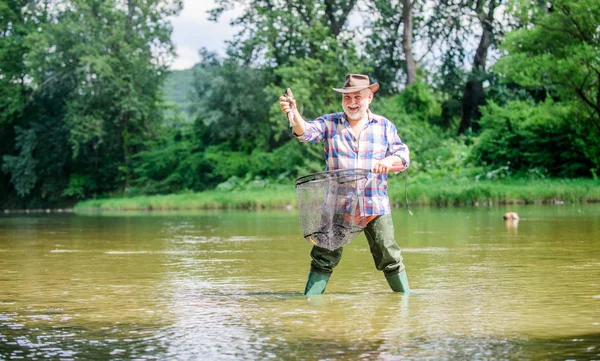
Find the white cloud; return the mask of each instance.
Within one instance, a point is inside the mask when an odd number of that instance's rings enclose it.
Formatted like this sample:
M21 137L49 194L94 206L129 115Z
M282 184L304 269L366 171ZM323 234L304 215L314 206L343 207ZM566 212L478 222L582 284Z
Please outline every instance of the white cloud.
M201 47L205 47L209 50L217 53L221 55L225 54L226 46L225 41L232 39L236 31L228 24L233 16L232 12L227 12L222 15L217 23L209 21L207 11L216 6L212 0L184 0L183 9L178 16L171 19L173 26L173 32L171 38L176 47L177 56L173 61L170 68L176 70L190 68L199 61L198 51Z

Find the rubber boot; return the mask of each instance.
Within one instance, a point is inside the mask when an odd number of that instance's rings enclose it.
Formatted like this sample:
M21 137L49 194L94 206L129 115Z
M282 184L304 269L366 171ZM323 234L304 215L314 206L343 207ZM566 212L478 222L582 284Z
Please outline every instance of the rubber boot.
M395 292L401 292L407 295L410 293L410 290L407 276L405 271L390 275L386 275L386 279L391 288Z
M304 293L305 296L315 295L319 295L324 293L325 288L330 277L330 274L319 273L314 271L310 271Z

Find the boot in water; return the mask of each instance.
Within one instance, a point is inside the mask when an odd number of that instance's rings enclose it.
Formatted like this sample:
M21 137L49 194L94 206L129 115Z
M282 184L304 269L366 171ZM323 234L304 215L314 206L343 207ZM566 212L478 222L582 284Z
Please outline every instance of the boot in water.
M307 282L304 293L305 296L318 295L323 294L331 274L327 274L316 272L311 270L309 274Z
M401 292L407 295L410 293L410 290L406 273L406 271L402 271L402 272L394 274L389 275L385 275L387 281L391 288L395 292Z

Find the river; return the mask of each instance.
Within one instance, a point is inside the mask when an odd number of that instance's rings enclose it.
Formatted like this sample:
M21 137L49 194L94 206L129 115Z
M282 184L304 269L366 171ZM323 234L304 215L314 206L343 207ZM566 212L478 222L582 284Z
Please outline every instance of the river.
M302 239L297 211L225 211L0 215L0 360L26 359L87 360L552 360L600 360L600 204L550 206L533 205L506 207L415 208L413 217L403 209L394 209L395 235L403 252L412 291L409 296L391 292L382 274L376 271L363 234L347 246L323 296L307 299L302 295L310 261L310 245ZM505 224L501 215L514 210L522 217L518 224Z

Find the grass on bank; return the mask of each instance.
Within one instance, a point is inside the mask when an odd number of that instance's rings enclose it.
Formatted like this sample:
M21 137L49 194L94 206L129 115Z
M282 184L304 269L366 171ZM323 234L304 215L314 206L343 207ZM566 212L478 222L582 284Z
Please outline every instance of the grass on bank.
M415 182L409 183L408 192L409 201L414 204L441 206L488 205L511 204L556 203L575 203L596 202L600 201L600 180L582 179L546 179L542 180L477 181L439 181L419 183ZM404 204L404 187L390 187L390 196L394 205L399 206Z
M112 198L80 201L74 206L75 211L96 210L183 210L206 209L245 209L278 208L292 207L296 204L294 187L287 188L283 187L275 187L266 189L242 191L223 191L215 190L196 193L188 193L164 195L142 196L127 198Z
M443 206L550 203L575 203L600 201L600 181L584 179L544 179L546 180L474 181L448 181L410 182L408 188L408 196L410 204ZM142 196L127 198L113 198L82 201L76 204L75 211L120 210L183 210L206 209L267 209L296 207L296 197L293 182L288 187L280 185L258 190L236 191L221 191L215 190L203 192L166 195ZM389 182L389 193L393 205L399 207L405 205L404 180L397 179Z

